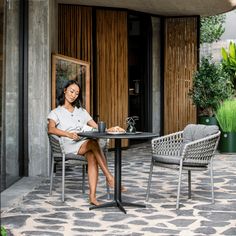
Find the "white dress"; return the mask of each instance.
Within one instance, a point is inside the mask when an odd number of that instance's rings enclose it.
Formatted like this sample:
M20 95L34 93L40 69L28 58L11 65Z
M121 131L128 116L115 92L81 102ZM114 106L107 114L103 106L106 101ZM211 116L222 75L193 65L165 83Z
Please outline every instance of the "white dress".
M51 120L55 121L56 125L57 128L62 130L64 131L71 132L75 131L77 132L90 131L94 129L86 124L92 119L92 118L86 110L82 108L79 108L75 107L73 112L69 112L67 109L62 106L58 106L58 107L51 111L48 116L47 119L51 119ZM81 146L86 140L83 140L75 141L71 139L66 137L62 137L62 140L64 145L65 153L72 153L77 154Z

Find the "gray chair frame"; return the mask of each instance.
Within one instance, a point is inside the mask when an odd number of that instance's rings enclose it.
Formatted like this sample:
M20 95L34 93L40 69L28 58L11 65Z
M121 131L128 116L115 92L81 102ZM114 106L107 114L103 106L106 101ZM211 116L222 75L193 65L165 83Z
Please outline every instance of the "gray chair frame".
M154 165L167 168L175 169L179 171L178 182L177 196L176 205L176 209L179 209L179 202L180 192L182 177L182 171L187 169L188 175L188 197L191 198L191 171L204 171L210 168L211 187L212 199L212 203L214 203L214 193L213 170L213 158L219 141L220 135L220 130L215 134L207 136L207 137L190 142L184 145L183 142L183 130L175 133L152 139L152 158L150 168L147 190L146 195L146 201L150 200L149 199L153 168ZM162 161L161 162L159 157L161 157Z
M83 195L85 192L85 181L87 166L87 161L85 157L81 155L73 154L74 153L65 154L63 143L60 137L53 135L48 134L49 141L51 150L51 158L50 179L50 192L49 190L50 195L52 194L53 182L54 173L56 170L56 163L58 162L62 162L62 189L61 198L63 203L65 200L65 167L66 161L73 160L75 160L78 164L82 165L82 189ZM103 151L106 159L107 161L107 155L106 155L108 150L107 145L108 145L108 141L106 141L106 143L103 148L102 146L102 151ZM106 185L107 191L107 198L110 199L110 190L108 184Z

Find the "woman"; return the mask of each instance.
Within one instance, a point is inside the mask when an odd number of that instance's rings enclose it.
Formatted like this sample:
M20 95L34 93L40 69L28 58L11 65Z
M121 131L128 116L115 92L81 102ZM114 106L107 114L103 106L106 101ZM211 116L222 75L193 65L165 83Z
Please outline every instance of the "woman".
M93 139L82 139L76 134L79 132L92 130L98 128L96 123L85 109L81 105L81 90L80 86L77 82L73 80L69 80L64 87L63 91L59 97L59 106L55 109L50 112L48 116L48 133L56 135L63 137L65 152L68 153L73 153L85 156L88 162L88 174L89 186L90 190L89 197L90 203L94 205L100 205L96 198L96 188L98 180L98 165L102 170L106 178L107 182L110 187L114 187L114 178L108 169L104 155L97 141Z

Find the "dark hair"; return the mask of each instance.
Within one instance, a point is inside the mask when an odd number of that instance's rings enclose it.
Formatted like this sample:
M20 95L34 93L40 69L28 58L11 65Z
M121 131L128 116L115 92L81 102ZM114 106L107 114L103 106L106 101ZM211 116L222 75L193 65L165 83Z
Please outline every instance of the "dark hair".
M64 90L68 88L70 85L74 84L78 86L79 88L79 95L76 100L72 103L73 106L82 107L82 92L81 87L77 81L75 80L68 80L65 84L61 91L60 95L58 97L59 105L64 105L65 101L65 95Z

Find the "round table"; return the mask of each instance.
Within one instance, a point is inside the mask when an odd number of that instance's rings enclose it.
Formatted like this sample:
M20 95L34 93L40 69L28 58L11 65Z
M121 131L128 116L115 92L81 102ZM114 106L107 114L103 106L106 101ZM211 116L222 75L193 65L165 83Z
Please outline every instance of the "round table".
M122 159L121 144L121 140L124 139L151 139L154 137L160 136L158 134L147 132L126 133L122 134L114 134L94 132L82 132L77 134L80 135L78 136L96 139L115 139L115 161L114 165L115 169L115 176L114 197L113 201L99 205L100 206L93 206L89 208L90 210L99 208L110 207L114 206L119 208L120 210L126 214L126 209L125 211L124 206L145 207L147 207L146 206L142 204L138 204L127 202L122 201L121 192L121 177L122 173L121 169L122 165L121 157Z

